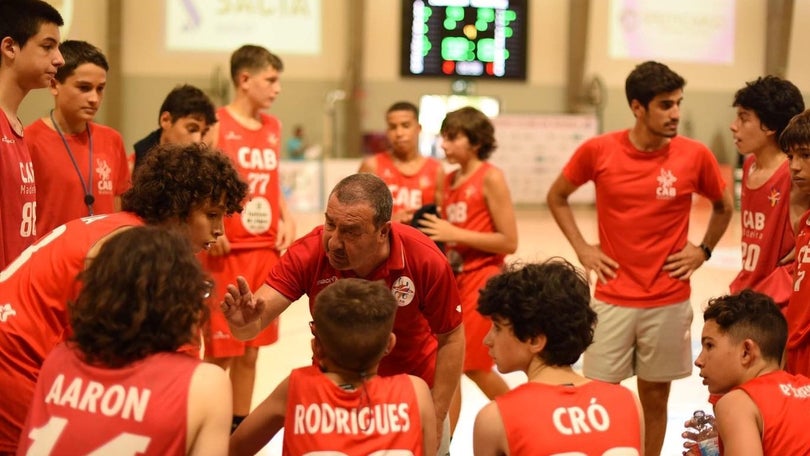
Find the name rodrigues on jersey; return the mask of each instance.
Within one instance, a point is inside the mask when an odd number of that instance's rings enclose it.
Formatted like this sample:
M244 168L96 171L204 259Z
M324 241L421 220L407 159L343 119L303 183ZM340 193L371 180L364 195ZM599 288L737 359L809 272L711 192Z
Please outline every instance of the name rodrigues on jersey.
M144 418L151 394L151 390L145 388L141 389L133 386L126 387L119 384L107 386L95 381L87 381L79 377L74 378L67 383L64 374L59 374L54 380L45 399L46 404L52 404L92 413L98 413L110 417L118 417L142 422Z
M315 403L310 405L296 404L294 411L294 420L293 433L297 435L308 434L376 434L381 435L408 432L411 426L408 403L394 403L376 404L371 407L354 408L348 409L325 403Z

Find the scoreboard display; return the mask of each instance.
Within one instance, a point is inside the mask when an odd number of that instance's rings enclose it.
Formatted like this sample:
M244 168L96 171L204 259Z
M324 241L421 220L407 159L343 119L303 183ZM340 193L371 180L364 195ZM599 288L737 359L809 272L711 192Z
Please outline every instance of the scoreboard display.
M401 75L406 76L418 76L525 80L527 56L526 47L527 40L528 0L402 0Z

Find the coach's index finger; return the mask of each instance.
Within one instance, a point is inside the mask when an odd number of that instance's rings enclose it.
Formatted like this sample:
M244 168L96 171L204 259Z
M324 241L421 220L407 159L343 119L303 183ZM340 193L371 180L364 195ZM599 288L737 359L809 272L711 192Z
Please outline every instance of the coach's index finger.
M240 295L249 297L251 295L251 291L249 285L246 280L243 276L238 276L237 279L237 284Z

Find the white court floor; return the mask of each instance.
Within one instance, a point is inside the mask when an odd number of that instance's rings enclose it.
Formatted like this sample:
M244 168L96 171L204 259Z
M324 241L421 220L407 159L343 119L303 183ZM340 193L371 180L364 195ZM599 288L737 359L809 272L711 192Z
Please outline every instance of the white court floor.
M307 365L311 360L308 306L304 299L293 304L281 317L280 338L278 343L260 350L253 402L254 406L264 399L289 372L293 368ZM702 327L702 307L710 297L726 293L728 285L736 275L740 264L739 242L740 236L739 215L736 211L728 230L715 250L712 259L695 272L692 279L692 299L695 315L692 326L693 360L700 350L700 334ZM553 256L562 256L577 264L577 260L567 241L559 230L545 207L517 209L519 246L514 258L524 261L537 261ZM683 423L696 409L711 410L710 405L706 402L707 390L702 384L695 368L691 377L673 382L669 405L669 421L662 456L681 456ZM451 455L472 455L472 426L476 413L486 402L486 398L470 380L462 379L462 407L460 419L451 446ZM695 245L701 241L710 212L707 204L697 203L694 208L689 238ZM575 214L584 235L591 241L597 240L596 211L590 207L575 208ZM322 221L322 214L318 213L297 214L298 235L304 234ZM281 455L281 433L258 454L265 456ZM513 386L525 381L524 374L508 374L505 379ZM635 390L635 377L622 383Z

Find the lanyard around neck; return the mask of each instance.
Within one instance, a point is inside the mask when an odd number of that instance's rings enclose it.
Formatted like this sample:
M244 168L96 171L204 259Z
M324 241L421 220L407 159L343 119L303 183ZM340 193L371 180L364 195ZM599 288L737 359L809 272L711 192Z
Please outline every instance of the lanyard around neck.
M88 138L88 148L89 152L88 165L88 182L85 181L66 138L60 129L54 117L53 108L50 112L50 118L56 131L60 137L63 143L81 183L85 195L84 202L87 207L90 216L94 215L93 206L95 199L92 193L93 177L93 142L89 121L86 125L86 130Z

